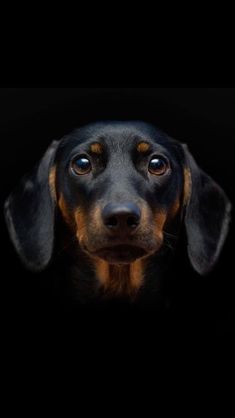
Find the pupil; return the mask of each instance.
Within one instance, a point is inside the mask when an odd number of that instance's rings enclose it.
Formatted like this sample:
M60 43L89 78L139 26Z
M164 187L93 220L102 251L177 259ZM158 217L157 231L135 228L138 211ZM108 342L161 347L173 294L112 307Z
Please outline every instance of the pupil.
M89 161L85 158L81 158L76 161L77 166L81 169L85 169L89 168Z

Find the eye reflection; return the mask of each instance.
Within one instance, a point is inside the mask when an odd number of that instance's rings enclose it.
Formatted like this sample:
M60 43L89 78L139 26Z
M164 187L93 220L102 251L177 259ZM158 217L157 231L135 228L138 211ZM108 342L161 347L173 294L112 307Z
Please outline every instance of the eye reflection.
M82 175L87 174L90 172L92 168L91 163L87 156L81 155L82 156L77 156L73 159L71 163L71 167L73 174L78 175Z

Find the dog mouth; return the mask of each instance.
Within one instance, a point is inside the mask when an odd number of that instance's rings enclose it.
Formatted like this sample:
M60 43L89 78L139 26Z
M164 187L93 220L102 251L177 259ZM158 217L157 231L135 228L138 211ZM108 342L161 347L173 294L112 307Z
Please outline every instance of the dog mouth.
M94 255L106 261L111 264L128 264L138 259L147 255L147 251L144 249L140 247L130 245L126 245L122 244L124 245L117 245L109 247L105 247L94 252L93 255Z

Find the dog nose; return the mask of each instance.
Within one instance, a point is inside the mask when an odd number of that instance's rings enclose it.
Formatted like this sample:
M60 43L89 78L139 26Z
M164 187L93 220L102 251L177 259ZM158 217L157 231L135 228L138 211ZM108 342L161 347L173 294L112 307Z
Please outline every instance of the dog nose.
M120 233L136 229L139 224L140 220L141 213L139 207L132 203L127 203L125 204L107 204L104 208L102 212L103 221L106 227L111 230L115 233Z

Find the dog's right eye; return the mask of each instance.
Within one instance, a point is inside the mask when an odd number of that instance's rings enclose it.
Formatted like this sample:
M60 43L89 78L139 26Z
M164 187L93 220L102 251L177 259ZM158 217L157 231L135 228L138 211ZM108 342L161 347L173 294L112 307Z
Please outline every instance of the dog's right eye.
M72 160L71 165L71 169L74 175L82 175L87 174L90 172L92 168L90 160L86 157L88 156L80 155L82 156L77 156Z

